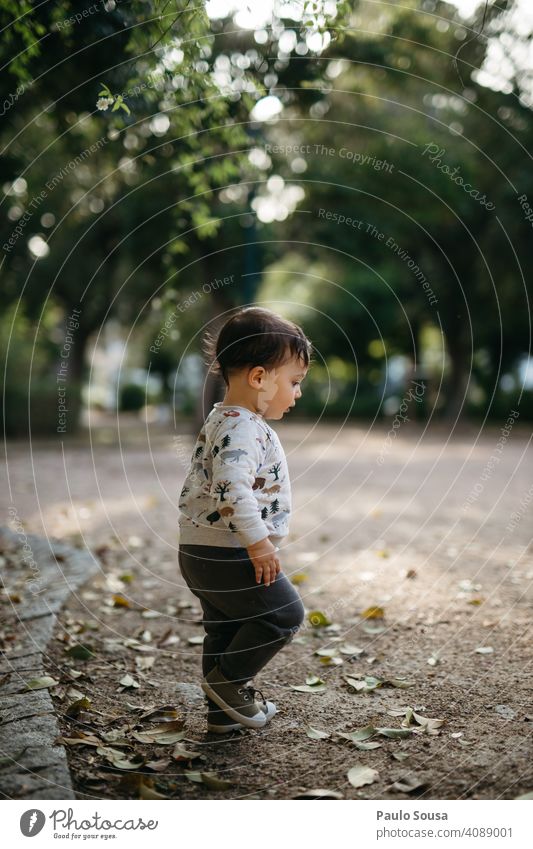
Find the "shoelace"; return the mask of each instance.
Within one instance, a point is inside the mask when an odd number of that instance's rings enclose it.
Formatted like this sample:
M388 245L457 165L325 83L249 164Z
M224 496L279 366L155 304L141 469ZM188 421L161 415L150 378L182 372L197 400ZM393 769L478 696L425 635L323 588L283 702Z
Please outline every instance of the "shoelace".
M256 694L259 694L263 703L266 705L266 699L261 691L251 686L243 687L239 689L238 693L248 693L250 699L253 701L256 699ZM246 701L246 695L245 698Z

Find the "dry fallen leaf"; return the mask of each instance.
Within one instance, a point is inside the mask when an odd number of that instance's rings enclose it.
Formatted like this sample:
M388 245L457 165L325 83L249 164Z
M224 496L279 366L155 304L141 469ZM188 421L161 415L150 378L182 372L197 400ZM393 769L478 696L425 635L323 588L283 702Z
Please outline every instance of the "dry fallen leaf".
M411 728L415 731L423 731L436 736L440 727L445 724L446 719L433 718L425 717L418 713L410 707L399 709L392 709L388 711L389 715L405 717L400 725L404 728Z
M306 733L309 738L317 740L326 739L331 736L330 732L325 731L317 729L311 726L306 726Z
M131 608L132 606L131 602L126 597L119 593L113 595L113 601L114 607L118 607Z
M361 613L361 617L365 619L380 619L384 618L385 614L384 609L379 606L370 606Z
M154 800L169 799L169 797L156 791L153 782L150 778L141 775L139 783L139 799ZM148 764L144 765L148 767Z
M223 790L232 786L232 782L228 780L220 778L213 773L207 772L185 772L185 775L190 781L203 784L210 789L215 790Z
M407 793L418 791L427 786L425 781L410 773L393 783L392 787L400 792Z
M102 741L94 735L86 734L82 732L74 732L75 736L70 738L62 737L57 738L59 742L68 745L77 745L100 746L102 745Z
M166 770L172 762L167 758L162 758L151 761L146 762L144 766L147 768L157 772L162 772Z
M49 676L42 676L42 677L30 679L30 680L26 682L25 690L33 690L44 689L56 686L59 682Z
M145 656L135 657L135 663L138 671L143 671L151 669L155 662L157 656L151 656L143 655Z
M370 725L353 731L341 732L337 732L339 736L340 736L353 742L357 742L366 740L373 736L377 733L375 727Z
M395 728L377 727L376 730L377 733L392 739L402 739L406 738L410 736L414 733L413 729L409 728Z
M307 693L311 693L315 694L324 692L327 688L327 686L324 682L318 683L313 684L290 685L291 689L300 692Z
M308 575L304 573L296 573L290 577L290 580L292 584L297 586L303 583L307 580L308 580Z
M364 765L356 765L348 771L347 776L350 783L356 788L357 788L374 783L378 777L378 771Z
M130 675L126 674L119 682L122 687L127 688L139 688L140 684Z
M348 643L341 643L338 648L340 653L352 656L356 656L360 655L364 653L364 649Z
M179 741L175 746L175 747L171 755L172 759L176 761L188 761L197 758L202 754L198 751L187 750L185 746Z
M184 739L186 733L183 729L183 720L176 720L163 723L145 732L133 732L132 736L140 742L147 743L154 743L164 745L174 744L179 742Z
M110 747L98 747L96 750L97 754L104 756L111 764L117 768L127 770L137 769L144 764L144 757L139 754L134 754L130 757L125 753L117 749Z
M295 799L314 799L318 800L325 799L323 800L332 799L344 799L343 795L335 791L317 788L319 789L309 789L290 798Z

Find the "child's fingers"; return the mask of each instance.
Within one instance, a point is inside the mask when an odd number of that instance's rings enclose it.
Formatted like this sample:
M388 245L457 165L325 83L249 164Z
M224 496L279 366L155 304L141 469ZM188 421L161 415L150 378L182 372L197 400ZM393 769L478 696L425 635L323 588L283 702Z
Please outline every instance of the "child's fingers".
M254 560L253 562L257 584L261 583L261 578L266 586L270 586L270 583L274 582L277 574L281 569L278 559L276 558L269 561L261 563Z
M263 581L265 585L265 586L269 586L271 581L271 577L270 562L266 562L263 567Z
M276 560L271 560L268 565L265 571L265 584L268 586L275 581L276 573Z

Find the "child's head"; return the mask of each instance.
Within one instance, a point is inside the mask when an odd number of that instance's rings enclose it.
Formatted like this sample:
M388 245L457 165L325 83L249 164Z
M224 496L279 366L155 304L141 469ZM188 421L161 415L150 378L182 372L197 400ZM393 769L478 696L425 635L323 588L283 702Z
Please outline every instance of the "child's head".
M238 403L237 398L242 398L244 403L251 402L264 417L279 419L294 405L297 398L301 397L300 384L307 372L312 360L312 345L299 326L267 309L258 307L240 308L222 327L215 340L208 332L203 339L211 373L221 374L227 387L227 393L232 399L231 403Z

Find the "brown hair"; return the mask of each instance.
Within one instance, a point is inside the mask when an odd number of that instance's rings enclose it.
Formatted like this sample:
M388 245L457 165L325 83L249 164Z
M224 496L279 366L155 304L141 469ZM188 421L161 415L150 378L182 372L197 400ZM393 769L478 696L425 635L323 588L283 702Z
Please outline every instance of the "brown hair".
M312 358L312 344L299 326L267 309L258 307L245 307L238 310L222 327L215 338L208 330L204 335L203 347L208 360L207 364L209 372L221 375L228 386L231 372L248 367L261 366L268 370L279 367L294 356L301 359L306 367L310 365Z

